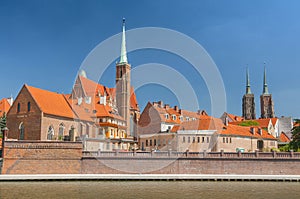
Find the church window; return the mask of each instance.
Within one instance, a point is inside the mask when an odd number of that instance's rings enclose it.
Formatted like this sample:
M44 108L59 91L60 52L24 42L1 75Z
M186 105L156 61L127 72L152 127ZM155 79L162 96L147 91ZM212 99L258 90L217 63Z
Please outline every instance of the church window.
M64 133L65 127L63 123L62 122L59 126L59 131L58 138L59 140L63 140Z
M47 134L47 140L53 140L54 136L54 128L51 126L49 126Z
M24 125L22 122L19 126L19 140L24 140L24 134L25 132Z
M27 111L30 112L31 108L31 103L29 101L27 104Z
M20 103L18 103L17 106L17 111L19 114L20 110Z

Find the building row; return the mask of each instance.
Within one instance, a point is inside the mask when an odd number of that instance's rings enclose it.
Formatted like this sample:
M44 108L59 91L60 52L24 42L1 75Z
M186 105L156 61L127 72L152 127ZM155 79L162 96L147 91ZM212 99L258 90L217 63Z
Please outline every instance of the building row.
M177 106L172 107L162 102L149 102L141 114L135 93L130 81L131 77L131 67L127 60L125 32L125 21L123 19L121 51L120 59L116 66L116 84L114 88L109 88L88 78L84 72L80 72L70 94L60 94L24 84L13 103L11 99L0 101L0 111L7 112L7 126L9 130L4 135L5 139L18 140L33 140L70 142L75 141L82 141L84 145L84 150L91 151L135 150L148 151L158 150L163 151L188 151L192 152L209 151L225 151L232 152L240 150L244 151L267 150L278 148L278 144L287 144L290 140L288 133L292 127L292 120L284 118L275 118L272 98L268 91L265 83L261 99L263 110L261 119L255 119L254 96L250 90L249 76L247 71L247 80L246 93L243 98L243 117L225 113L219 119L208 115L205 110L191 111L181 109ZM263 80L266 82L266 72Z

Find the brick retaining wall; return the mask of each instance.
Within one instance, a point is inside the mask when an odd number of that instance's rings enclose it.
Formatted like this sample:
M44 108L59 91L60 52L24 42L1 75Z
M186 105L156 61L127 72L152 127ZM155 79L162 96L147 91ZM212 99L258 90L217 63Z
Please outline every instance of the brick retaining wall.
M78 142L60 142L52 141L48 142L34 141L20 141L16 142L12 141L6 141L4 149L4 159L3 163L2 174L123 174L127 173L168 174L230 174L267 175L300 175L300 153L286 152L288 153L227 153L223 152L205 153L182 153L167 151L169 152L112 152L82 152L82 143Z

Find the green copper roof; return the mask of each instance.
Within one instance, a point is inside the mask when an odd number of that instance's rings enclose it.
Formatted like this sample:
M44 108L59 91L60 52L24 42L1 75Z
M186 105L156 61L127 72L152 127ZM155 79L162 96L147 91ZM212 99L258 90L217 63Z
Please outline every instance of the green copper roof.
M120 62L118 63L128 63L127 58L126 45L125 30L125 18L123 18L123 25L122 36L121 51Z
M266 77L266 67L264 67L264 71L263 86L263 94L269 94L268 89Z
M246 75L246 94L251 94L250 82L249 75L249 71L247 66Z

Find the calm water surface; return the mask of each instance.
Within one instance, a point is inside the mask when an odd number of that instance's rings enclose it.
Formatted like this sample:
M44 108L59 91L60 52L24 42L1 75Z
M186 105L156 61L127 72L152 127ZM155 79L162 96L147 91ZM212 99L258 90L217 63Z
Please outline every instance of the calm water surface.
M178 181L174 182L156 181L91 181L51 182L47 181L45 182L0 182L0 198L40 198L44 199L51 198L99 198L103 199L118 198L143 198L148 199L163 198L167 199L186 198L204 198L229 199L238 198L245 199L249 198L262 199L268 198L277 199L283 199L287 198L292 199L300 199L300 183L294 182L211 182L189 181Z

